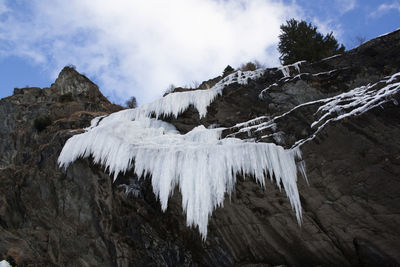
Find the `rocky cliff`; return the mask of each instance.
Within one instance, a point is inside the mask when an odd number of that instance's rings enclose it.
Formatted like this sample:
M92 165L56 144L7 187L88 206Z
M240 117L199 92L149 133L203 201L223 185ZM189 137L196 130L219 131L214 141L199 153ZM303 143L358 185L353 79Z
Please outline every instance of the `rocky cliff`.
M230 199L214 212L209 222L207 239L203 242L197 230L186 227L178 189L169 203L167 211L163 213L151 187L150 178L140 180L130 171L115 181L89 158L78 160L66 170L58 168L57 159L67 139L89 126L91 119L122 109L104 98L94 83L70 68L64 68L51 88L16 88L12 96L0 100L0 257L18 266L317 266L400 266L400 111L399 107L400 69L400 30L370 41L355 49L313 64L305 62L280 68L266 69L258 79L248 79L247 84L233 83L225 87L222 92L209 106L205 117L201 118L194 107L190 107L178 117L164 116L163 120L171 122L183 135L198 125L226 127L222 135L262 142L272 142L287 148L300 146L305 164L308 181L300 177L298 185L303 212L302 226L299 225L284 192L269 184L263 189L249 177L240 178Z

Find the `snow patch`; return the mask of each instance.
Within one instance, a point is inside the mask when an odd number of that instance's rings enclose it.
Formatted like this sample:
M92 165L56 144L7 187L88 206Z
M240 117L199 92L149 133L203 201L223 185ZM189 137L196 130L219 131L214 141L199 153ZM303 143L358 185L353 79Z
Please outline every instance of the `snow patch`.
M386 82L387 84L392 83L397 79L399 78L400 74L400 73L397 73L391 76L387 77L388 79Z
M299 147L303 144L314 139L317 135L330 122L340 120L350 116L355 116L360 115L376 107L383 107L382 105L389 102L393 102L393 104L398 105L395 95L400 92L400 72L384 78L377 83L359 87L344 93L329 98L312 101L301 104L282 114L271 119L265 116L262 116L245 122L239 123L232 127L235 131L227 136L234 137L239 133L243 132L252 133L256 133L265 130L272 130L271 133L262 136L262 138L274 137L274 135L278 129L276 121L301 108L307 106L317 105L319 107L314 115L318 118L311 124L311 128L316 130L311 135L304 139L297 140L294 144L291 149L295 149ZM278 143L283 140L275 139Z
M339 120L349 116L358 115L363 113L377 106L379 106L391 100L396 100L392 97L400 91L400 82L392 83L400 77L400 73L396 73L387 80L376 83L372 85L362 86L352 90L324 100L325 104L320 107L317 112L323 115L316 121L311 124L311 127L314 127L322 122L327 118L333 117L332 120ZM376 88L384 81L386 85L379 89Z
M292 79L288 79L291 77L290 72L290 68L294 68L297 72L298 73L293 79L295 79L299 77L300 77L301 73L300 66L301 64L307 62L305 61L299 61L290 65L285 65L278 68L278 70L280 70L282 72L283 76L279 81L287 82L288 80L292 80ZM261 99L264 99L264 93L274 87L278 86L278 84L276 83L270 85L261 91L258 97Z
M11 267L11 266L6 260L2 260L1 262L0 260L0 267Z
M310 127L315 128L318 124L318 127L313 135L305 139L299 140L293 145L293 148L298 147L307 142L313 140L322 129L329 123L333 121L337 121L347 117L360 115L378 106L382 107L383 104L392 101L395 105L398 101L393 97L400 92L400 73L395 74L386 78L388 80L383 80L372 85L362 86L336 96L322 100L325 104L319 107L315 115L320 115L319 119L312 123Z
M324 61L334 58L341 56L343 54L337 54L323 59L320 61Z
M400 28L397 28L397 29L391 32L388 32L384 34L380 35L377 37L375 38L380 38L388 35L400 30Z
M259 99L264 100L264 94L267 90L268 92L272 87L276 87L279 85L276 83L274 83L270 85L261 91L259 95L258 94Z
M262 121L263 121L269 117L264 116L260 116L260 117L255 118L245 122L239 123L232 127L233 128L238 128L250 126L258 123Z
M126 110L122 113L115 114L103 119L107 120L109 119L113 120L117 117L125 117L132 120L149 117L152 115L159 119L162 115L178 117L182 113L191 105L199 112L200 118L204 117L207 112L207 107L214 101L216 97L222 94L224 87L234 83L243 84L243 85L247 84L249 80L254 80L260 78L264 73L266 69L258 69L254 71L238 71L229 75L220 81L210 89L202 90L193 90L185 92L179 92L171 93L151 103L146 104L134 109ZM99 123L96 121L91 123L94 124Z
M338 71L338 69L336 69L329 71L325 72L321 72L316 74L311 74L314 76L328 75L332 75L331 74Z

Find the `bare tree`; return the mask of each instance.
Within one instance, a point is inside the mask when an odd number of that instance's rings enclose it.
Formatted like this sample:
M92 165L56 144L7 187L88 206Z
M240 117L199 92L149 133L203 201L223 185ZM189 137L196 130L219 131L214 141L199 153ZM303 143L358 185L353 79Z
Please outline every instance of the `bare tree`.
M354 44L355 42L356 46L359 46L363 44L364 42L365 44L366 38L365 36L356 36L354 39Z
M263 68L265 68L265 65L258 61L259 60L254 60L253 62L256 67L256 69Z
M194 80L191 82L191 84L189 88L193 89L197 89L200 85L200 83L198 81Z
M247 62L249 63L242 64L239 69L242 71L253 71L257 69L257 66L252 62Z
M137 106L137 102L136 97L132 96L130 99L125 102L125 105L129 108L136 108Z
M166 89L164 92L164 96L166 94L168 94L174 91L176 87L174 84L170 84Z

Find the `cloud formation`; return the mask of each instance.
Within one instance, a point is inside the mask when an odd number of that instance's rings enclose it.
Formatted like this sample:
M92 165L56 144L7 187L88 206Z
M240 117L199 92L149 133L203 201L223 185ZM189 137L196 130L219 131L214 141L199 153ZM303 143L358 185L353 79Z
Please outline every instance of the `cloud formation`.
M400 13L400 1L395 1L389 4L385 3L380 5L379 6L376 10L371 13L370 12L370 17L379 17L383 15L385 13L391 10L394 10Z
M46 66L54 77L64 65L73 64L81 71L97 81L102 87L103 93L117 101L121 101L131 95L135 95L141 103L150 101L159 95L171 83L178 85L188 84L194 80L200 81L220 74L227 64L237 66L241 63L256 59L270 66L278 64L278 55L275 47L278 41L279 25L291 17L298 17L298 7L294 4L285 4L281 1L271 0L202 0L174 0L166 1L158 0L134 1L122 0L118 1L96 0L89 1L77 0L64 1L58 0L8 1L0 0L0 7L4 6L4 11L0 19L0 56L13 55L27 57L41 67Z
M335 5L336 3L337 8L341 14L347 13L348 12L356 8L357 4L355 3L358 1L354 0L335 0Z

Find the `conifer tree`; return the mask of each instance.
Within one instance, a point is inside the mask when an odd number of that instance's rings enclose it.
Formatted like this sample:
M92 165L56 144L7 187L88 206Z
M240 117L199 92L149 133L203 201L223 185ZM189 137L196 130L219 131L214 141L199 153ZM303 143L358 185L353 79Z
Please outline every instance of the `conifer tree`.
M223 73L223 77L224 77L232 73L233 71L234 73L234 69L229 65L224 69Z
M293 18L280 26L281 32L279 36L280 41L278 47L278 49L281 54L280 59L282 64L286 65L288 64L292 64L298 61L305 60L310 62L314 62L330 56L344 52L345 48L343 45L339 45L332 32L324 36L317 31L317 27L305 21L298 21Z

